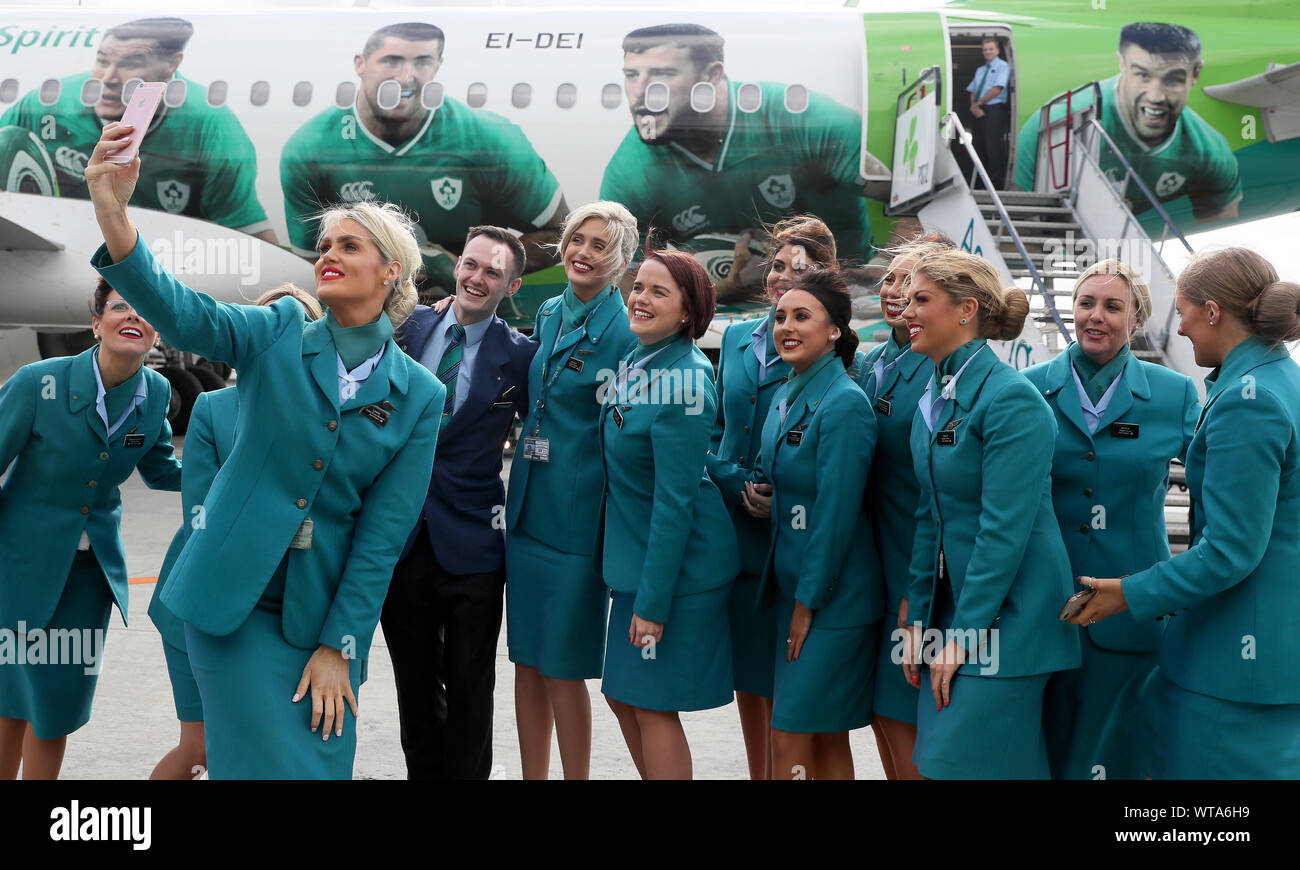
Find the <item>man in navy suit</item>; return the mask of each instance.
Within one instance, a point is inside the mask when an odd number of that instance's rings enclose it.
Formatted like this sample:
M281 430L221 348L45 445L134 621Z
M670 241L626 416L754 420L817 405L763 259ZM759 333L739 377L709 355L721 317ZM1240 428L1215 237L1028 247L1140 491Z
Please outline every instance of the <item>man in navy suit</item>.
M526 252L516 236L496 226L471 227L455 270L455 300L442 312L420 306L394 335L398 346L440 378L448 389L435 465L422 513L395 569L382 614L383 631L393 660L401 726L401 740L410 779L487 779L490 769L495 656L501 621L505 577L503 451L513 421L527 414L529 366L537 345L495 315L500 301L519 290Z

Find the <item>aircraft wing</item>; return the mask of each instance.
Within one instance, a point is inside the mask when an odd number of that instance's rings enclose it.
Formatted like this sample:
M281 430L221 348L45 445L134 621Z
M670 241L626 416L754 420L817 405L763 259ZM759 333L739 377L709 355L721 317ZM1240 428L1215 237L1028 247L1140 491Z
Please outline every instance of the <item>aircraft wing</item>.
M1266 133L1270 143L1300 137L1300 62L1286 65L1271 62L1267 72L1229 83L1203 87L1204 92L1215 99L1235 104L1261 108Z

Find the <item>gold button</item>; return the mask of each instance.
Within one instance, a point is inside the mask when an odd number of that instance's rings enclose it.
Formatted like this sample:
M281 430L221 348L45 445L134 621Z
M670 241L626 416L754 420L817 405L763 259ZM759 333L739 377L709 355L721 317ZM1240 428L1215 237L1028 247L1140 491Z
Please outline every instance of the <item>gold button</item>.
M756 396L752 395L751 396L751 404L756 404Z
M1087 497L1091 497L1093 494L1093 488L1085 488L1083 494Z
M88 506L83 505L80 509L80 513L83 515L89 514L90 510Z
M314 470L321 470L323 467L323 462L318 459L312 462L311 465Z
M1089 450L1085 455L1085 459L1088 461L1093 461L1095 458L1095 453Z
M305 509L308 503L306 499L300 497L296 502L296 506L300 509Z
M332 420L327 423L327 429L330 431L335 431L337 428L337 421Z
M88 486L92 488L97 487L97 482L96 480L92 480L88 482L87 486Z
M1089 526L1085 524L1080 526L1080 534L1087 534L1089 531Z
M747 425L743 427L743 429L744 433L748 434L750 431L750 426Z
M106 452L102 452L99 454L99 458L101 461L109 459L109 454Z

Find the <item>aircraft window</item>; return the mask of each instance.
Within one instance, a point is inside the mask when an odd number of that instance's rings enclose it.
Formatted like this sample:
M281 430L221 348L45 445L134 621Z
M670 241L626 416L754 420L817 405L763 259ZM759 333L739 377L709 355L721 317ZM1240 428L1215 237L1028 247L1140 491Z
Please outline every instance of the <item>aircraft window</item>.
M187 93L187 84L185 80L181 79L172 79L167 84L164 92L163 101L168 108L176 108L180 106L184 103Z
M667 85L663 82L652 82L647 87L644 94L644 100L645 108L651 112L663 112L669 107L669 91Z
M335 98L335 105L339 108L345 109L350 107L355 103L357 87L355 82L349 81L345 81L340 83L336 89Z
M210 107L219 107L225 103L228 95L228 83L223 80L218 80L210 83L207 94L207 101Z
M738 107L742 112L751 113L756 111L761 107L762 95L760 87L753 82L742 84L737 90L737 101Z
M466 104L473 108L481 108L486 103L487 97L487 85L481 82L476 82L469 85L467 91Z
M429 110L436 110L440 108L443 103L444 97L444 89L441 83L436 81L429 81L423 87L421 93L421 102L424 107Z
M295 106L303 107L310 104L312 95L312 84L308 81L302 81L295 84L292 96L292 101Z
M82 105L86 107L90 107L96 104L102 95L103 85L102 79L90 78L83 83L80 93L80 100Z
M250 88L250 102L255 106L263 106L268 102L269 98L270 87L268 81L255 81Z
M376 93L376 102L379 108L386 110L391 110L397 107L401 98L401 84L394 79L389 79L380 83Z
M602 106L608 109L614 109L619 107L622 103L623 91L622 87L615 83L610 83L603 86L601 94L601 102Z
M61 82L57 79L47 79L41 85L39 91L39 100L43 105L50 106L57 102L61 89Z
M556 103L559 108L566 109L572 108L577 103L577 90L575 85L571 83L563 83L557 86L556 97Z
M517 83L512 90L511 102L514 107L520 109L527 108L531 101L532 91L531 85L527 83Z
M10 78L0 82L0 102L11 103L17 98L18 90L18 80Z
M698 82L691 87L690 102L693 110L700 113L706 113L712 110L716 102L716 90L710 82Z
M142 78L136 77L129 80L123 84L122 91L121 100L124 105L129 103L137 86L143 82Z
M806 110L809 104L808 90L805 86L798 84L791 84L786 86L785 97L785 107L788 112L796 114L801 113Z

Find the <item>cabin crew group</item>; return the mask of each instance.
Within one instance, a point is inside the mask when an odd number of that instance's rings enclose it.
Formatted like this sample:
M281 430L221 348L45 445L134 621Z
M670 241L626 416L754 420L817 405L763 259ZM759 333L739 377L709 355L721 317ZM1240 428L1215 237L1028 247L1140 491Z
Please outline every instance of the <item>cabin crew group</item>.
M519 288L526 254L516 235L493 226L470 229L448 305L417 307L412 277L421 260L412 226L396 207L362 202L320 215L315 296L285 285L248 307L219 303L176 280L153 259L127 213L140 169L104 161L134 131L110 124L85 170L104 244L91 260L101 277L91 306L97 346L77 356L27 365L0 388L0 545L0 778L58 776L68 735L88 722L111 606L127 616L119 485L137 468L150 487L181 491L184 514L148 610L161 635L182 736L153 772L159 778L350 778L369 649L381 616L397 683L402 745L410 778L485 778L490 770L495 654L504 608L524 777L546 778L553 732L566 778L588 778L593 721L586 680L597 678L642 778L690 778L693 761L679 713L737 704L752 779L853 779L849 731L871 725L888 779L1300 778L1300 590L1300 370L1282 345L1300 338L1300 291L1251 250L1233 248L1196 257L1177 281L1179 328L1210 375L1203 404L1191 379L1134 357L1128 342L1153 309L1142 275L1114 259L1086 269L1073 290L1077 341L1052 361L1017 373L987 343L1019 336L1030 307L986 262L933 233L896 247L879 294L889 340L862 354L830 230L812 215L773 226L765 280L770 312L726 328L716 371L696 345L715 315L714 289L704 269L684 252L645 251L625 303L617 285L635 258L639 227L623 205L598 201L570 212L557 247L569 286L540 307L532 340L508 328L495 309ZM172 455L167 382L142 364L160 334L172 345L236 367L239 385L200 398L180 462ZM1191 501L1191 547L1171 559L1163 515L1170 460L1185 462ZM517 417L524 423L505 489L502 445ZM82 655L63 661L71 636Z

